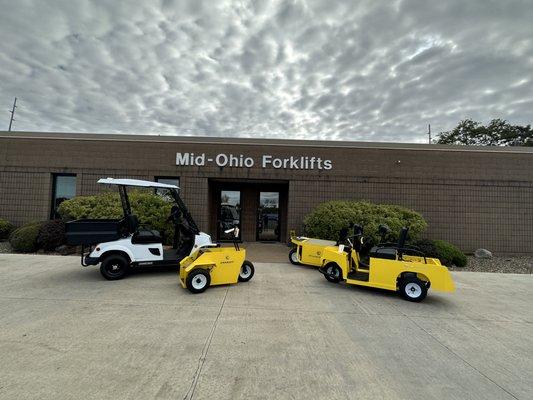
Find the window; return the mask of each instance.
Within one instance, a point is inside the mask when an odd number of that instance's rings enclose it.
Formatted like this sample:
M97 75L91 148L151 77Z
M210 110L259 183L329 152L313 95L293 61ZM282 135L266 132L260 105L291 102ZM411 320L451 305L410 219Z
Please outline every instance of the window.
M156 176L155 179L156 182L167 184L171 184L179 187L180 181L179 177L162 177Z
M52 202L51 218L55 219L60 217L57 211L60 204L64 201L71 198L75 197L76 193L76 174L53 174Z
M180 181L179 177L157 176L156 175L155 180L155 181L161 183L174 185L178 187L179 189ZM168 201L172 201L170 194L169 195L168 190L162 189L155 189L155 194L159 195Z

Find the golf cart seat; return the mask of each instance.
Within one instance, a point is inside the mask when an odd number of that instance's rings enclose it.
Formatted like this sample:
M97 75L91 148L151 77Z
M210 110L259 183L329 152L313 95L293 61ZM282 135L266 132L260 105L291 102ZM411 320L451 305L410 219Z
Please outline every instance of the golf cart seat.
M132 235L132 244L143 244L162 243L162 238L159 232L155 230L140 229Z
M126 217L126 222L129 232L133 234L132 237L132 244L143 244L162 243L162 239L160 233L156 230L148 229L141 226L136 215L131 214Z
M375 258L388 259L395 260L397 256L401 260L402 252L406 250L405 245L408 236L408 232L409 228L403 227L400 232L399 238L397 244L387 243L372 247L370 251L369 256Z

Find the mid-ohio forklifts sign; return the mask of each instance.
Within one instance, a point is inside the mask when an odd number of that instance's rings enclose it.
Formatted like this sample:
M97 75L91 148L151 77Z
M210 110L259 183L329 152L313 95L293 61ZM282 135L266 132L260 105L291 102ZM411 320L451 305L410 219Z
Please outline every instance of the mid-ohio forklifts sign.
M176 166L198 166L215 165L219 167L251 168L258 165L262 168L286 169L297 170L331 170L333 165L331 160L313 156L292 156L285 158L281 158L266 154L262 155L259 160L240 154L232 154L220 153L214 156L209 156L204 153L198 154L188 152L176 154Z

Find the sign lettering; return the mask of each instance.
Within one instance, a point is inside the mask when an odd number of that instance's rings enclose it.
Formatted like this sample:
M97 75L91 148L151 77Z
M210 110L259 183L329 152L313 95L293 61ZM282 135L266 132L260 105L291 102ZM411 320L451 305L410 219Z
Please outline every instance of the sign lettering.
M231 154L220 153L213 157L209 157L205 153L197 154L190 152L176 154L176 166L204 166L209 164L213 164L219 167L253 168L256 164L254 158L246 156L242 154L235 155ZM287 158L282 158L267 154L261 156L258 165L264 169L268 168L298 170L331 170L333 165L331 160L313 156L291 156Z

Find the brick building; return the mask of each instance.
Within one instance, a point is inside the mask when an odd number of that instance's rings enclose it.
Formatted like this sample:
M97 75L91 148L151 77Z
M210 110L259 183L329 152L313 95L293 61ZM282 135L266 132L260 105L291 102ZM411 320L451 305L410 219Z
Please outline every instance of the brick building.
M184 200L201 229L211 234L215 238L224 239L220 227L236 219L242 224L242 240L286 240L290 230L302 231L303 218L318 203L332 199L363 199L380 203L400 204L422 213L430 225L426 236L447 240L469 252L481 246L500 253L533 253L533 148L464 147L432 145L224 138L19 132L0 132L0 217L19 225L27 221L53 217L60 200L74 196L95 194L103 188L95 182L102 177L127 177L178 183Z

